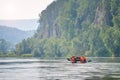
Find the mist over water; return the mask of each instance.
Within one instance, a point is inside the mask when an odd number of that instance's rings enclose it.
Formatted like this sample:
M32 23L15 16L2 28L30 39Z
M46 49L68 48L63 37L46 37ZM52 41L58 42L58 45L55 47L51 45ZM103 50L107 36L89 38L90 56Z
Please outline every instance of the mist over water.
M120 80L120 58L114 58L116 59L110 58L87 58L88 60L92 60L92 62L86 63L79 63L81 62L75 63L71 63L65 59L43 59L33 58L29 59L25 58L0 58L0 80Z

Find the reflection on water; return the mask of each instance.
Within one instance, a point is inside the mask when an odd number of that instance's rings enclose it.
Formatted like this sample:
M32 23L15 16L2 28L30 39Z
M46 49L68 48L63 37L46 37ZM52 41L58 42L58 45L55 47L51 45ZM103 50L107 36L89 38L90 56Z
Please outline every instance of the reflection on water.
M75 63L73 64L64 59L55 59L51 60L43 59L38 59L34 58L30 59L24 59L18 58L20 59L14 58L0 58L0 80L120 80L120 58L114 58L116 59L108 58L87 58L93 62L85 63Z

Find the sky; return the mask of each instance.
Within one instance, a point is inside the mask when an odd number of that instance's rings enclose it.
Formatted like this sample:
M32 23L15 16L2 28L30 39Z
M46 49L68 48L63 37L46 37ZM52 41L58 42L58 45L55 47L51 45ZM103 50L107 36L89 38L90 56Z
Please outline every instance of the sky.
M0 0L0 25L11 27L17 28L23 30L36 30L38 26L39 14L43 11L41 10L45 10L49 4L53 2L55 0Z
M52 0L0 0L0 20L9 20L24 19L32 19L39 18L39 16L38 16L41 12L43 10L51 3L54 1Z

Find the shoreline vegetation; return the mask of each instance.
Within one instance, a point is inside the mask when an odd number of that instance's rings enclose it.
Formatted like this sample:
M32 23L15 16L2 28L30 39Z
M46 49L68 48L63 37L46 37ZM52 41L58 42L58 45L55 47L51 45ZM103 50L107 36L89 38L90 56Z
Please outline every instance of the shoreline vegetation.
M0 53L0 59L1 57L7 58L7 57L13 57L13 58L41 58L41 59L45 59L45 58L51 59L51 57L41 57L40 56L38 57L38 56L34 56L34 54L30 54L30 53L29 54L28 53L27 54L24 53L24 54L15 54L15 53L10 51L10 52L7 53ZM68 59L67 58L69 58L74 55L65 56L64 58ZM108 56L108 57L106 57L106 58L113 58L113 59L118 57ZM52 58L63 58L63 57L52 57ZM86 56L86 57L93 57L93 56ZM95 55L94 58L98 58ZM105 58L104 56L103 58ZM102 57L101 57L102 58Z
M21 55L13 53L1 54L0 52L0 57L34 57L33 54L21 54Z

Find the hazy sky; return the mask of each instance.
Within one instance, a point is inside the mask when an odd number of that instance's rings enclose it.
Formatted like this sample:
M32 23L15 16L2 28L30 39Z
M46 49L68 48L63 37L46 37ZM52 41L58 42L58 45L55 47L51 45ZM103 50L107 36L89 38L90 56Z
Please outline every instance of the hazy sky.
M47 6L49 4L55 0L0 0L0 21L2 19L6 20L7 18L7 20L14 19L29 19L38 18L38 14L42 12L41 11L45 9Z

